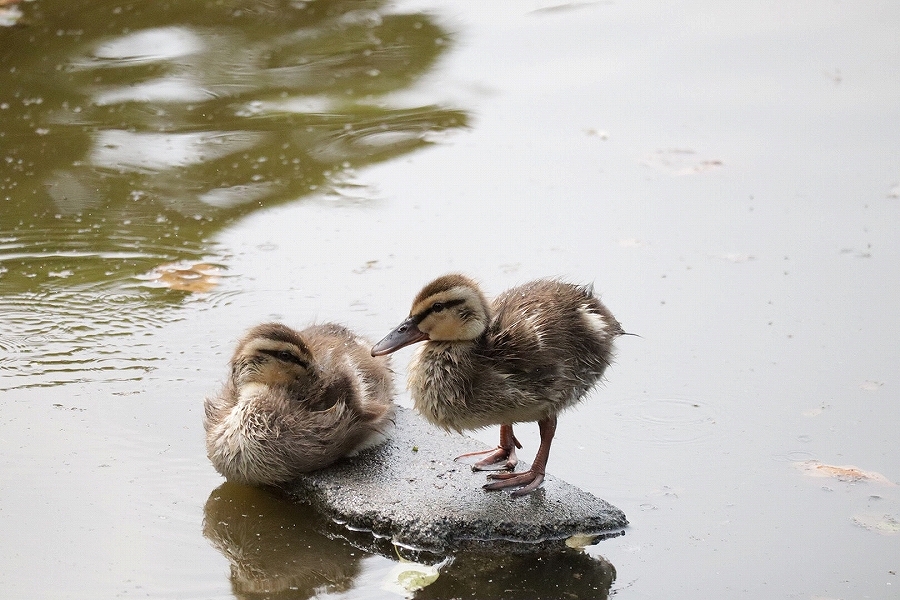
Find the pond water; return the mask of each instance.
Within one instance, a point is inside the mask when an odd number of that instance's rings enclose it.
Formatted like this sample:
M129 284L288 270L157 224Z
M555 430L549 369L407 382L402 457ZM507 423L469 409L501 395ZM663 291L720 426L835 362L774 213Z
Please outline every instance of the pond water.
M461 555L437 565L441 574L416 598L752 598L896 598L900 592L900 451L900 352L900 272L900 5L891 2L817 3L493 2L489 3L284 1L135 2L36 0L5 8L0 33L0 587L8 597L396 598L400 555L268 493L223 483L204 456L201 399L219 386L235 341L247 326L274 318L295 326L335 319L377 340L403 317L422 283L453 269L478 277L489 294L546 274L592 283L628 331L604 386L561 418L548 471L613 503L630 517L626 534L580 551L526 558ZM527 461L537 447L537 426L517 427ZM223 536L221 522L240 521L241 531ZM401 380L410 350L394 357ZM472 434L494 444L496 430Z

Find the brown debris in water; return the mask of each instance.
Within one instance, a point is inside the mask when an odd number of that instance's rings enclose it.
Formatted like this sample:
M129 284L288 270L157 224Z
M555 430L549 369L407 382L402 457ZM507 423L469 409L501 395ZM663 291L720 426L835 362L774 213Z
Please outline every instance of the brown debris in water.
M850 465L842 466L828 465L815 460L807 460L795 464L800 469L808 475L818 477L831 477L846 482L870 481L893 486L896 484L883 475L873 471L865 471L855 466Z

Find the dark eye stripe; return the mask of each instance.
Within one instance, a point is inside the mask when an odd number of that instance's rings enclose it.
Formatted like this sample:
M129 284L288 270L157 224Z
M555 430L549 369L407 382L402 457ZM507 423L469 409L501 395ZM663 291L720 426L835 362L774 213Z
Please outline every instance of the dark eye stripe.
M434 312L434 305L437 304L441 306L441 310L445 310L448 308L465 303L465 299L455 299L446 301L434 303L429 307L416 316L415 323L417 324Z
M305 368L309 368L309 363L287 350L281 350L261 349L260 352L268 355L278 360L297 364Z

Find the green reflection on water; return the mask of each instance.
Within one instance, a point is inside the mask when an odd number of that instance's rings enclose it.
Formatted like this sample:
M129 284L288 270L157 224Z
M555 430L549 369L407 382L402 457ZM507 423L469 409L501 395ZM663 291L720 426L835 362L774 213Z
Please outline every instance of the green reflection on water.
M448 47L448 35L425 14L396 14L377 1L258 2L196 1L137 3L46 0L22 5L25 15L17 27L0 29L0 271L0 307L8 317L26 306L33 316L29 327L7 322L4 334L20 339L20 350L53 329L65 331L98 330L96 313L104 313L108 296L117 296L113 310L130 301L137 311L123 329L133 329L153 316L144 312L172 305L183 296L142 288L133 278L164 262L216 259L210 239L221 227L254 210L341 188L356 168L405 154L430 143L430 134L466 126L466 112L451 107L403 105L390 96L413 85ZM82 309L93 297L101 299L89 318ZM42 361L37 352L26 361L32 366Z

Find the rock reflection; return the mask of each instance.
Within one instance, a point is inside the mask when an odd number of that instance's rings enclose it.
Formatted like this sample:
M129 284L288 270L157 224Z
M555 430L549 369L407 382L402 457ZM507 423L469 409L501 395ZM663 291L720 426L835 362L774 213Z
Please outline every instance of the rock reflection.
M397 105L388 95L407 89L433 66L449 36L426 14L403 14L381 1L256 2L250 1L121 4L117 1L45 0L23 5L28 26L3 31L7 41L1 51L0 134L0 298L0 313L30 312L40 322L26 330L11 322L3 333L21 341L52 331L60 346L85 345L75 331L94 338L107 332L103 301L94 302L98 310L83 312L85 289L116 300L116 309L134 317L123 324L132 332L141 330L141 316L167 319L182 296L143 290L134 278L161 264L188 261L218 262L209 238L219 229L251 211L342 187L357 169L430 144L435 133L464 127L467 114L448 107ZM44 352L25 343L19 347L32 384L43 374ZM93 357L79 355L72 358L88 364ZM68 309L67 298L79 304ZM39 302L50 295L54 303Z
M305 599L319 594L349 591L359 582L364 557L377 554L396 561L398 557L427 564L443 565L437 581L412 594L413 598L430 599L475 597L484 599L518 597L606 599L616 576L615 567L605 559L572 549L546 554L517 554L506 552L462 553L448 560L433 554L396 548L387 540L375 538L367 533L349 531L306 506L293 503L274 490L257 489L226 482L211 493L205 507L204 534L230 562L232 589L238 598L273 597ZM396 582L384 582L387 587L397 588Z
M601 600L608 598L610 589L616 577L616 568L602 557L594 557L578 550L568 549L560 553L531 555L469 554L456 557L436 582L415 595L416 599L483 598L540 598L547 600L579 598Z

